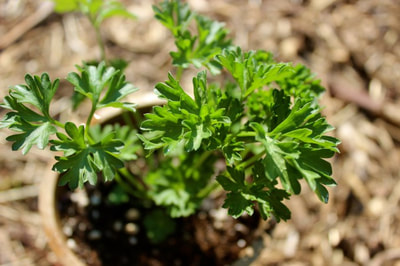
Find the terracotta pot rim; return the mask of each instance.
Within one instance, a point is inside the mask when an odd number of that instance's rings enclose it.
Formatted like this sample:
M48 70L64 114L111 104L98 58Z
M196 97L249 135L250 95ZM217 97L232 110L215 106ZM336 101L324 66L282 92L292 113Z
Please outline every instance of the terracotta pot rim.
M51 249L56 255L60 263L67 266L67 265L82 266L86 265L68 246L66 237L63 232L59 214L57 210L56 195L58 184L58 173L51 171L44 175L41 181L39 196L39 210L42 220L42 225L48 241L48 243ZM50 164L48 169L51 169L52 164Z

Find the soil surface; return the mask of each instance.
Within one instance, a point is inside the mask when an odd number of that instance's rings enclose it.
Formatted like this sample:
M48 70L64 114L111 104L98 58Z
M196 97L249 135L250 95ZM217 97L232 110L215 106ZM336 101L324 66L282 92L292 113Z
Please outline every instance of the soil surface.
M189 4L197 11L224 22L230 30L235 43L246 49L263 49L273 52L277 60L305 63L321 79L328 91L321 100L328 121L337 128L333 134L342 140L341 153L332 160L337 187L330 189L329 204L322 204L304 183L302 195L293 198L288 204L292 212L292 220L278 224L268 233L262 233L260 241L244 249L246 254L255 256L250 265L400 265L400 127L400 3L396 0L213 0L189 0ZM99 52L95 45L95 36L87 20L76 14L56 15L44 0L2 0L0 6L0 99L7 94L9 86L22 83L25 73L40 74L47 71L52 78L65 77L80 61L99 58ZM43 175L47 173L52 156L51 152L34 149L26 156L10 151L10 144L4 139L10 132L0 129L0 265L61 265L59 261L48 247L37 210L38 185ZM170 67L169 51L175 49L169 33L153 18L151 4L155 1L141 0L123 1L139 18L134 21L117 18L106 21L102 34L106 38L107 54L113 58L121 57L131 62L127 70L127 78L143 91L152 89L157 82L165 80ZM65 81L61 81L61 87L51 111L62 119L81 122L87 111L83 107L80 114L71 114L69 100L72 90ZM191 88L189 77L182 84ZM0 115L6 114L6 110L0 108Z
M246 247L250 246L259 234L260 217L256 215L242 217L236 220L227 215L227 211L221 208L223 201L223 195L206 200L203 205L197 213L189 217L171 220L166 220L158 215L166 215L162 210L149 205L143 204L143 200L132 198L129 202L116 205L108 200L107 196L115 186L113 182L96 187L88 186L83 190L72 192L65 189L59 189L59 197L61 218L64 232L68 238L67 242L74 251L89 265L161 265L229 265L244 255ZM164 240L155 242L149 241L144 223L147 219L151 219L158 227L163 229L173 227L171 234ZM273 225L268 228L264 229L272 229Z

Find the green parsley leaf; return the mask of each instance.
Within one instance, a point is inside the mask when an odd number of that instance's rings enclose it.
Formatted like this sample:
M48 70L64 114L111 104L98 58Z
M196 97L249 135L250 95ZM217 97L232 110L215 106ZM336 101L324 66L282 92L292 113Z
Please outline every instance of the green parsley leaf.
M49 109L50 103L59 85L59 80L57 79L52 83L47 73L43 73L41 77L35 76L33 77L29 74L25 76L25 80L27 85L18 85L14 87L10 90L10 96L14 98L17 102L22 103L26 103L31 104L39 109L44 116L49 117Z
M308 68L303 65L298 65L293 69L295 70L282 80L277 81L278 85L285 91L287 95L293 96L297 98L308 99L316 99L326 90L320 85L320 81L315 79L314 76Z
M125 76L118 70L112 67L106 67L105 63L103 62L97 66L89 65L85 65L82 67L76 66L81 73L80 74L73 72L68 74L67 79L70 83L74 85L76 92L85 96L91 100L93 105L97 109L105 107L111 107L125 109L131 111L135 111L135 104L124 102L120 102L121 99L137 90L138 89L125 80ZM104 96L102 96L103 89L105 92Z
M214 163L216 158L211 153L203 152L196 152L186 153L179 156L182 159L176 164L173 163L172 158L168 157L163 160L159 167L153 170L146 176L145 181L149 188L148 195L154 200L157 205L166 207L172 217L178 217L187 216L193 214L199 206L204 198L208 195L211 186L210 180L214 173Z
M173 60L173 64L186 69L191 63L197 68L204 66L209 69L212 74L218 74L221 70L221 65L214 59L222 50L231 46L231 40L227 38L228 30L224 28L224 24L219 22L214 21L203 16L196 14L190 10L187 4L183 4L179 1L164 1L158 7L154 6L155 17L165 26L170 30L175 38L175 43L178 51L170 53ZM189 30L189 26L194 17L197 31L193 33Z
M133 19L136 19L136 16L125 9L121 2L113 0L52 0L55 4L55 11L59 13L76 12L81 12L89 17L93 22L96 27L99 27L100 25L105 19L116 16L120 16Z
M134 160L138 158L138 153L142 152L142 146L139 142L139 139L137 135L137 131L133 129L127 125L122 126L118 124L113 125L108 124L103 127L99 125L95 125L90 127L89 132L90 135L95 142L99 142L106 137L111 134L115 134L114 138L124 143L124 147L120 149L118 154L115 154L116 157L123 161L127 161Z
M281 202L285 199L289 199L289 194L283 190L275 188L274 186L276 182L269 180L265 173L264 165L258 160L253 168L253 176L254 180L250 183L246 181L244 171L242 171L229 167L224 175L218 175L217 180L225 190L230 191L227 195L223 207L228 209L228 214L232 215L236 219L246 211L251 216L254 212L254 203L258 204L262 216L265 220L273 214L278 221L282 219L286 220L290 218L290 212L286 206Z
M238 218L245 212L251 215L254 213L254 205L252 201L243 196L243 194L239 192L231 192L227 194L227 195L223 205L224 208L228 208L228 214L235 218Z
M313 102L305 103L297 101L294 105L290 113L284 121L283 121L269 133L259 124L255 122L249 124L257 133L256 139L264 145L266 154L264 161L265 169L269 169L267 175L271 178L279 177L286 191L298 194L300 190L298 179L305 178L310 187L324 203L328 197L327 189L321 188L322 184L333 185L335 184L331 177L331 171L330 164L321 158L331 157L337 150L338 139L322 135L332 129L319 114L317 107L313 106Z
M50 103L58 87L59 83L58 79L52 83L47 73L43 73L41 77L28 75L25 76L26 85L18 85L11 88L8 96L5 97L2 107L13 110L6 114L0 122L0 128L8 127L11 130L22 133L14 135L8 137L7 140L14 142L12 149L15 150L22 149L22 153L26 154L34 144L40 149L44 149L48 144L50 136L56 133L55 120L51 118L49 113ZM34 107L38 110L33 110L30 106Z
M230 124L230 118L224 115L224 109L215 105L208 92L206 81L206 72L202 70L193 80L193 84L195 99L192 99L180 86L178 81L174 79L172 75L169 75L169 80L164 83L160 83L156 85L156 89L162 98L166 98L168 101L166 105L162 107L154 107L152 114L145 114L146 119L141 125L141 130L157 133L146 140L146 148L156 148L164 147L164 151L167 153L182 140L187 151L191 151L198 150L203 142L212 136L219 126ZM140 138L145 139L144 135Z
M276 82L289 76L293 71L293 67L287 63L276 63L272 61L270 54L264 51L253 51L242 53L242 52L239 46L234 49L224 49L222 53L216 57L218 62L229 71L240 87L241 88L242 96L245 98L253 93L257 89L269 84L274 81Z
M195 14L191 11L187 3L182 4L180 0L174 1L165 0L165 1L160 3L159 6L153 6L153 10L155 14L155 18L159 20L163 25L171 31L174 37L182 35L187 29L189 25Z
M138 18L134 14L130 12L123 6L121 2L117 1L108 1L104 2L101 8L97 13L95 24L99 26L104 20L111 17L118 16L127 18L131 19L135 19Z
M79 0L53 0L53 1L55 4L55 11L59 13L63 13L77 11L79 10Z
M15 131L19 131L23 132L23 133L10 136L6 138L6 140L14 142L11 149L15 150L22 149L22 153L25 154L30 150L32 146L36 144L39 149L44 149L47 145L49 141L49 137L57 132L56 128L52 124L48 122L43 123L39 125L35 125L27 122L21 119L20 123L15 123L9 128Z
M60 185L68 184L71 189L82 187L86 181L93 185L97 183L97 174L101 172L105 181L108 181L113 179L118 169L124 166L123 162L117 158L120 148L124 145L121 141L114 139L115 135L112 133L103 138L101 141L94 144L88 144L85 139L83 126L78 127L69 121L65 125L66 135L62 133L57 133L58 140L51 140L52 145L51 150L64 152L64 156L56 156L57 163L53 165L53 170L62 173L60 181Z

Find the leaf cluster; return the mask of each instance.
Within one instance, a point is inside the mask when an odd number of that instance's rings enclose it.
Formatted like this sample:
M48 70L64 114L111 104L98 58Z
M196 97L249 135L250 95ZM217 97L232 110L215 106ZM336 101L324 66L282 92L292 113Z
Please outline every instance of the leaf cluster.
M76 92L91 101L92 107L86 125L78 126L71 122L63 123L50 116L50 104L59 85L59 79L52 82L46 73L40 76L25 75L26 85L18 85L10 88L9 95L5 97L3 107L11 110L3 118L0 122L0 127L6 127L18 133L8 137L7 140L14 142L12 146L13 150L22 149L22 153L26 154L35 144L40 150L51 144L51 150L63 152L63 156L56 156L57 161L52 169L62 174L60 184L68 184L72 189L82 185L86 182L95 185L100 173L105 181L112 180L120 168L124 167L124 161L136 158L135 153L140 149L136 146L138 139L135 133L127 127L106 127L102 129L90 126L94 112L102 108L111 107L134 111L134 104L120 101L127 95L137 90L133 85L127 82L123 73L111 67L107 67L104 62L96 66L87 65L77 66L79 73L71 72L66 79L73 85Z
M193 80L193 99L188 93L170 73L167 82L156 84L156 92L168 102L163 107L154 107L152 113L144 115L146 119L140 127L145 133L140 137L148 150L163 149L166 156L181 146L189 153L206 151L211 154L221 154L226 161L227 169L216 179L226 191L230 191L224 205L235 218L245 212L252 214L256 202L264 219L272 215L279 219L289 219L290 213L282 202L293 194L298 194L301 190L299 179L305 179L310 187L323 202L328 201L328 192L325 186L335 185L330 164L324 159L331 157L337 152L338 140L325 134L333 129L322 116L316 98L322 91L318 83L313 80L311 74L305 68L282 63L276 63L269 54L263 51L252 51L243 53L239 47L224 50L215 59L231 74L233 81L226 84L208 84L206 72L200 72ZM293 78L300 70L302 77Z
M194 213L199 207L203 200L216 185L211 182L211 178L215 171L214 169L215 157L206 153L200 152L193 152L188 154L184 153L179 156L180 160L174 163L172 158L168 158L162 161L158 168L149 172L145 179L146 184L151 188L148 192L149 197L158 205L165 207L171 217L177 217L188 216Z
M107 67L105 63L101 62L98 66L85 64L82 66L76 66L80 73L72 72L68 74L67 79L74 87L75 92L83 96L81 99L89 99L92 103L92 112L101 108L108 107L120 108L129 111L135 111L135 104L127 102L121 102L120 100L126 96L138 90L137 88L130 83L126 81L125 75L121 71L116 69L113 67Z
M135 15L127 10L119 1L115 0L52 0L55 4L55 11L60 13L75 12L80 12L88 16L94 25L95 27L99 27L102 22L108 18L116 16L127 17L125 18L136 19Z
M8 96L4 98L3 108L12 110L6 114L0 122L0 128L8 128L19 133L5 138L9 141L14 142L11 149L15 150L22 149L22 153L25 154L35 145L40 149L44 149L47 145L51 136L56 133L55 121L50 115L50 103L59 85L59 80L51 81L48 74L44 73L40 77L27 74L25 78L26 85L18 85L11 88Z
M215 56L219 54L222 50L231 46L231 40L227 38L228 30L224 28L224 24L210 19L204 16L198 14L192 11L187 4L178 0L174 1L166 0L157 6L153 6L155 16L164 26L170 30L174 37L176 46L178 51L170 53L174 65L182 68L186 68L192 65L198 68L203 66L209 69L211 73L218 74L221 69L221 65L215 60ZM190 29L193 20L196 31Z

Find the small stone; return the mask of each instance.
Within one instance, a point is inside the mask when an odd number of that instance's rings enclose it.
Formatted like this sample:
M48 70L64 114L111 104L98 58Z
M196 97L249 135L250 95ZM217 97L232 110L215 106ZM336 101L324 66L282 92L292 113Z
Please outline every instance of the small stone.
M387 203L385 199L380 197L376 197L372 199L371 199L368 204L368 209L371 214L376 217L380 217L385 209L385 205L386 207Z
M137 225L133 223L127 223L125 226L125 232L129 234L132 234L133 235L138 233L139 232L139 228L138 225Z
M67 244L68 248L72 249L73 250L77 250L77 245L75 240L71 238L68 238L67 240Z
M370 259L370 255L368 247L366 246L362 243L356 243L354 250L354 257L355 261L360 263L362 265L366 265Z
M341 240L340 232L337 228L333 228L329 230L328 237L329 242L332 247L336 247L339 244Z
M125 218L129 221L135 221L139 219L141 214L139 210L134 208L130 208L125 214Z
M79 207L86 207L89 203L89 199L87 194L85 190L83 189L77 189L72 193L70 197L72 202L76 203Z
M82 222L81 221L78 225L78 229L81 231L86 231L87 227L87 224Z
M241 223L238 223L234 225L234 229L238 232L244 233L248 233L248 231L249 231L247 227Z
M89 232L88 237L91 240L97 240L101 238L101 232L98 230L93 230Z
M253 257L255 253L254 248L251 246L249 246L245 248L244 252L245 256L249 257Z
M224 222L219 220L215 220L213 223L213 226L217 229L222 229L226 226L224 226Z
M72 237L73 231L72 227L68 226L64 226L63 228L63 232L66 236L70 237L71 235Z
M294 256L298 248L300 237L299 232L293 229L288 232L287 237L285 243L284 249L284 253L286 257L290 258Z
M226 220L228 217L227 210L222 208L218 209L214 209L210 210L210 214L215 220L222 221Z
M241 248L245 247L246 245L246 241L243 239L239 239L237 242L237 246Z

